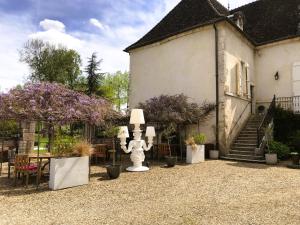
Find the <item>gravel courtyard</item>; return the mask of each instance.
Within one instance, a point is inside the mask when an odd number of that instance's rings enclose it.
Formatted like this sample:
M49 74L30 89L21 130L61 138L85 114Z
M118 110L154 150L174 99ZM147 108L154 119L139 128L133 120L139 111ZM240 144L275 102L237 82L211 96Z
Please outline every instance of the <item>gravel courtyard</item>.
M283 166L271 167L264 165L222 161L206 161L205 163L194 165L179 165L173 168L164 168L159 165L152 167L150 172L144 173L122 173L118 180L107 180L105 168L93 166L90 185L57 191L48 191L45 185L37 192L32 185L27 191L23 186L14 187L10 186L4 173L0 181L0 225L45 224L57 225L68 224L115 224L119 225L136 224L226 224L260 225L265 224L300 224L300 170L292 170Z

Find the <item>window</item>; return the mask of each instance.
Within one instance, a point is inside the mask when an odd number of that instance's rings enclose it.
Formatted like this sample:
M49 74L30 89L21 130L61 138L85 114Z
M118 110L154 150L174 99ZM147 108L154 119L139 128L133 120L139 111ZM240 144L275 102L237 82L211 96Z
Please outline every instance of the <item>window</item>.
M237 63L236 80L236 85L237 85L236 89L236 93L238 96L245 97L250 97L250 86L249 65L244 62L241 61Z

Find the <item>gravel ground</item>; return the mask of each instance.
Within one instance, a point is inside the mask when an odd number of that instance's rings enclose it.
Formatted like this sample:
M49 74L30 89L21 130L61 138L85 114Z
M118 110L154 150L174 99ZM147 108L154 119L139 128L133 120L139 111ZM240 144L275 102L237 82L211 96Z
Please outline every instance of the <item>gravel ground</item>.
M32 186L26 190L23 186L11 187L4 173L0 180L0 224L18 225L27 224L51 224L55 225L70 224L115 224L119 225L132 224L210 224L240 224L244 225L281 224L300 224L300 170L293 170L282 166L272 167L264 165L222 161L206 161L205 163L194 165L178 165L173 168L164 168L159 165L152 166L150 171L145 173L122 173L118 180L107 180L105 168L96 166L92 167L92 177L89 185L57 191L48 191L46 182L38 192Z

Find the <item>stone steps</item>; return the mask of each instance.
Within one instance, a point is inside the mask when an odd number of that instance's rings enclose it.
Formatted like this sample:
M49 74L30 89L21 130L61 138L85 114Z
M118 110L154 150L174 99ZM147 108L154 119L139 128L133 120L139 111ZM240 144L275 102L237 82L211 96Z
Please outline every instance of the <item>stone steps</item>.
M227 155L220 158L227 160L241 161L245 162L260 163L265 163L264 157L260 155L255 155L255 150L257 143L256 144L257 138L257 129L261 123L262 117L258 116L252 116L250 118L245 126L233 143L231 149Z

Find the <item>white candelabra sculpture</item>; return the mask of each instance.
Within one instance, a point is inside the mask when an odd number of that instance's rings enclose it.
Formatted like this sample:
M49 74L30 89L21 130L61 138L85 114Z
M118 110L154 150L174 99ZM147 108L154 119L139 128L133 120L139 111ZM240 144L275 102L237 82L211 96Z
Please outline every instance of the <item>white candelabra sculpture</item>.
M142 164L145 159L144 151L149 151L153 145L153 139L155 136L155 131L154 127L147 127L145 136L148 137L148 147L145 141L141 139L142 134L142 130L140 128L140 124L145 124L144 116L143 114L143 110L141 109L132 109L131 114L130 120L130 124L134 124L134 128L133 133L134 139L129 142L128 149L126 146L126 140L129 136L128 128L129 127L125 126L120 127L118 137L121 141L121 147L124 152L128 153L132 152L130 158L133 163L133 166L129 167L126 169L127 171L136 172L148 171L150 169L148 167L142 166Z

